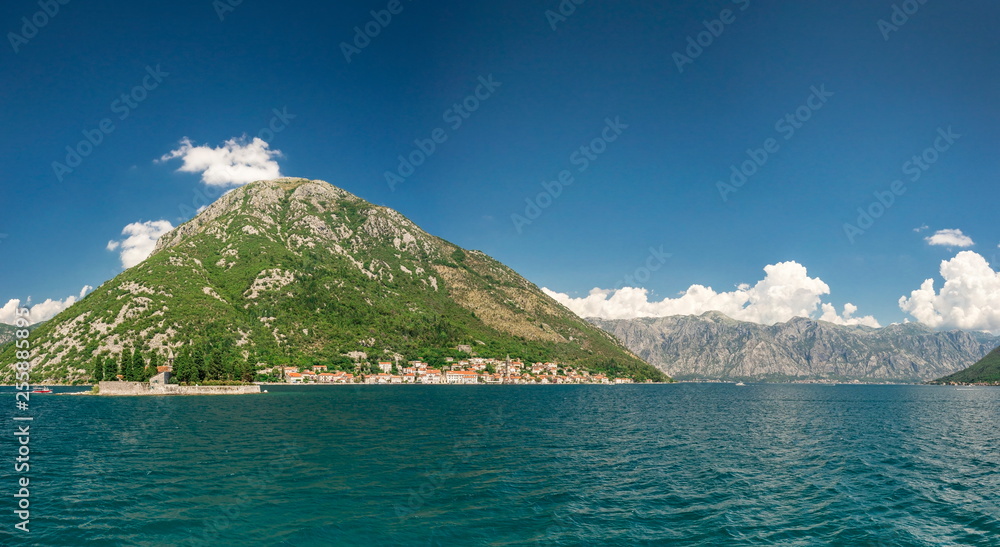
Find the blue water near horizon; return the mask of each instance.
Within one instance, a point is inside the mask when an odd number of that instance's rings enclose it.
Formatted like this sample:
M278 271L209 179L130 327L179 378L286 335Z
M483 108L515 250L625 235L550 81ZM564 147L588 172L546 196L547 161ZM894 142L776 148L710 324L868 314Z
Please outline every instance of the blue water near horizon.
M0 465L0 544L5 545L604 545L1000 545L1000 455L997 451L1000 389L933 386L870 386L678 384L609 386L266 386L270 393L252 396L170 397L106 397L39 395L32 398L31 533L15 531L12 464ZM13 424L8 418L0 458L14 459ZM12 409L13 397L7 388L3 398Z

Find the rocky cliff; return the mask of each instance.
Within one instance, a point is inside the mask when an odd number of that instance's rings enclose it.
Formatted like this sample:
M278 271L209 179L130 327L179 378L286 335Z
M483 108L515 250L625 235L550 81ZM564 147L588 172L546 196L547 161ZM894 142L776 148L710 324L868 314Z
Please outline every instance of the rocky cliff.
M814 379L918 382L942 377L962 369L983 356L1000 343L1000 338L986 334L961 331L937 332L917 323L893 325L879 329L856 326L844 326L801 318L770 326L734 320L718 312L709 312L700 316L680 316L623 320L589 320L617 337L633 352L676 379L762 379L777 380Z

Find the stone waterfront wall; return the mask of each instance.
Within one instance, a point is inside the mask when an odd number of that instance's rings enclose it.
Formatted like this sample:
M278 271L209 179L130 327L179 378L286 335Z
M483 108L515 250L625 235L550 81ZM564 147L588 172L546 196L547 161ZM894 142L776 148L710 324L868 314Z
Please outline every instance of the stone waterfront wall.
M99 388L99 395L124 396L153 395L227 395L261 393L260 385L222 386L181 386L172 384L160 385L151 385L146 382L103 381L98 384Z

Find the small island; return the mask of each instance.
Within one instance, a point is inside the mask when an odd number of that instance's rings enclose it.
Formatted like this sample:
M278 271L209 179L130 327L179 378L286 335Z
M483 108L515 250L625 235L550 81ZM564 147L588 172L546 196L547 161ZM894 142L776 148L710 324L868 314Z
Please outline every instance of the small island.
M109 396L177 395L231 395L261 393L260 385L255 384L245 385L179 385L170 383L171 373L168 366L164 366L165 370L159 372L147 382L137 381L102 381L98 383L92 393L96 395Z
M154 353L148 364L140 353L133 349L122 352L120 364L113 359L108 359L95 370L95 385L92 394L106 396L185 395L229 395L261 393L260 385L238 380L252 378L252 374L246 364L240 365L233 364L220 374L194 375L190 378L181 378L181 380L192 380L196 377L205 378L210 385L202 385L193 381L188 381L183 385L176 383L177 379L174 374L175 360L172 350L168 354L166 365L159 365L159 355ZM188 355L185 351L178 364L181 369L181 373L187 375L186 368Z

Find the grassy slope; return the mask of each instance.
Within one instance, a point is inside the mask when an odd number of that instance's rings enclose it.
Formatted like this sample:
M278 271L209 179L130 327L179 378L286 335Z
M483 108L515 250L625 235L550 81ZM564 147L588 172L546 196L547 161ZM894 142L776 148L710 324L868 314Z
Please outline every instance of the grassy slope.
M970 367L956 373L934 381L934 383L966 383L970 384L975 383L1000 383L1000 347L998 347Z

